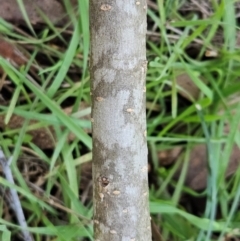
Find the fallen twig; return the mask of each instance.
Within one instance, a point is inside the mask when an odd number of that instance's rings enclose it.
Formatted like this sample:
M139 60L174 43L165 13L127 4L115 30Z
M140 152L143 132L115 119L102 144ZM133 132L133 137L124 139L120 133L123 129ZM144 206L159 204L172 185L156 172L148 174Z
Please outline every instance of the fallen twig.
M15 189L11 188L10 188L9 192L10 190L9 196L10 202L9 202L15 214L18 221L19 225L22 229L21 231L24 239L26 241L34 241L33 237L27 229L28 228L27 224L18 195ZM6 180L12 184L14 184L14 180L12 174L10 166L12 158L11 157L7 160L2 150L0 148L0 163L2 167L3 172L5 176Z

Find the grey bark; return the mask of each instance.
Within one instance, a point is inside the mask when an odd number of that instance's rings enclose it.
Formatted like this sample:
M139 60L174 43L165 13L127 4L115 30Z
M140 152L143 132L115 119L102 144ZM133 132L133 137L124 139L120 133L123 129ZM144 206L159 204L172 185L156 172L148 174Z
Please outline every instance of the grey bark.
M145 78L147 65L146 56L146 44L145 40L146 30L146 13L147 5L145 0L110 0L106 1L90 0L90 16L91 50L90 70L91 78L92 112L93 144L93 168L94 196L94 225L95 241L151 241L150 221L148 199L148 173L146 131L145 98Z

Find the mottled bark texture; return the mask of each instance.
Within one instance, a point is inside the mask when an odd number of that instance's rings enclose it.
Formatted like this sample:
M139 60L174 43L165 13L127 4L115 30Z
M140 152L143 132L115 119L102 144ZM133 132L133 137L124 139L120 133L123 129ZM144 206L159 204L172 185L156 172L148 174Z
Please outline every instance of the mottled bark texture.
M94 192L94 229L96 241L151 241L151 236L148 197L148 173L146 131L145 100L145 78L147 65L145 36L146 32L146 13L147 7L146 0L110 0L106 1L90 0L91 52L91 59L90 63L91 79L93 139L93 170Z

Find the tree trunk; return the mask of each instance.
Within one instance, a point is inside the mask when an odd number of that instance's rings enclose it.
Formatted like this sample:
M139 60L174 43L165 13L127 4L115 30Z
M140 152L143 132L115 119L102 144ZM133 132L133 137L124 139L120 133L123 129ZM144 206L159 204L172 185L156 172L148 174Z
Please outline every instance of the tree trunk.
M92 106L93 141L93 171L94 193L94 229L96 241L151 241L150 221L148 199L148 173L146 131L145 96L146 89L145 84L145 78L147 65L145 36L146 32L146 11L147 7L146 0L112 0L106 1L90 0L91 61L90 59Z

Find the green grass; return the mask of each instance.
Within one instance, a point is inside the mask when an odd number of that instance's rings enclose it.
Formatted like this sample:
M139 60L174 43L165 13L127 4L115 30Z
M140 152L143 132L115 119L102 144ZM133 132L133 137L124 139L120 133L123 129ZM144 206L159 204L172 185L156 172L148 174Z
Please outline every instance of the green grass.
M238 60L229 59L227 55L236 55L238 51L235 47L235 38L237 30L235 20L234 6L233 1L223 2L216 7L212 16L208 19L200 20L195 15L188 19L182 18L173 11L170 17L175 19L173 23L167 23L173 27L181 27L182 34L172 45L166 39L167 34L165 26L166 19L160 18L159 12L149 10L149 14L159 28L162 38L161 43L154 43L149 41L149 49L148 54L151 59L150 64L147 86L148 101L154 105L159 104L162 108L161 118L155 117L147 119L150 130L149 142L151 140L150 152L173 147L178 143L187 147L182 168L182 174L176 184L171 183L175 167L169 170L155 172L160 174L160 191L151 190L152 198L159 200L151 203L151 212L164 214L156 219L162 227L163 240L213 240L213 232L219 232L220 236L216 235L215 240L221 240L224 234L231 232L235 228L238 221L237 204L239 200L237 185L238 181L238 171L229 181L225 180L224 174L227 168L233 146L237 140L239 118L238 113L239 105L230 106L229 100L239 92L237 66L239 65ZM184 188L182 178L186 173L187 163L189 159L189 149L191 145L205 142L208 149L208 185L206 189L207 202L205 211L198 221L191 218L178 201L182 193L193 194ZM190 98L190 103L182 108L175 93L179 89L174 80L176 71L186 72L190 77L192 81L199 89L201 93L199 99ZM223 28L224 36L222 47L217 48L219 55L217 59L203 61L202 57L207 48L214 48L210 41L219 28ZM187 56L185 50L195 38L203 40L203 45L199 50L199 55L194 59ZM223 133L223 122L229 122L230 132L226 137ZM185 131L181 133L175 133L176 127L181 125L185 127ZM174 185L174 193L170 194L165 190L170 185ZM169 89L169 85L172 89L164 96L164 89ZM229 88L236 88L231 94L227 94ZM166 98L172 101L167 107ZM151 116L152 109L148 109L148 116ZM199 76L209 81L202 82ZM167 207L165 201L160 200L170 200ZM222 142L227 143L222 150ZM235 194L231 196L233 185ZM220 107L224 112L219 115ZM230 113L235 108L234 116ZM158 1L160 8L162 3ZM194 131L197 125L198 131ZM226 12L226 5L229 10Z
M152 219L159 228L163 240L167 241L196 240L200 241L219 240L226 234L239 236L239 232L235 233L240 221L238 206L240 195L240 171L236 168L234 175L227 179L224 177L234 145L240 145L238 126L240 117L240 107L237 100L233 105L230 100L238 98L240 88L239 79L240 59L234 36L239 32L235 22L234 1L222 1L213 8L213 15L202 20L197 14L189 13L182 17L176 10L181 1L167 1L157 0L155 9L148 8L149 30L162 37L157 38L147 35L147 57L149 62L147 77L147 109L148 139L150 158L154 180L150 187L150 207ZM90 114L90 90L88 66L89 41L88 0L79 0L80 19L71 18L73 30L62 27L56 27L44 16L46 26L41 30L35 31L29 20L22 1L18 1L28 28L24 33L17 28L3 20L0 21L0 33L29 50L29 63L17 69L0 57L0 63L14 87L8 106L0 106L0 115L5 116L4 120L7 124L15 113L24 118L23 126L16 128L7 128L0 134L1 146L7 156L13 155L11 167L16 180L14 187L22 197L22 204L28 215L29 231L35 235L35 240L41 241L46 234L50 240L93 240L92 217L92 199L82 203L78 193L82 182L81 169L83 164L91 161L91 136L84 131L92 126L90 120L82 118ZM204 143L208 149L208 177L206 189L199 193L184 185L193 146ZM18 168L19 157L26 153L37 158L47 165L49 169L44 175L44 192L39 199L29 186L25 176ZM32 138L28 131L43 128L50 134L49 126L53 126L58 141L55 149L51 152L46 152L33 143ZM180 145L184 150L177 162L170 167L161 167L158 152L175 148ZM186 93L188 98L179 96L184 91L177 81L180 73L187 73L191 80L200 90L199 96L195 97L190 93ZM206 197L206 209L197 214L181 201L184 195L197 198ZM19 228L16 224L8 222L0 216L0 237L5 240L9 240L9 230L14 234ZM61 191L60 208L55 207L51 196L56 188ZM220 29L224 38L221 46L214 45L213 38ZM70 101L73 108L72 114L68 115L59 108ZM205 58L205 51L210 49L218 52L218 58ZM191 45L199 41L198 54L187 54ZM38 68L36 80L30 76L30 67L33 63ZM13 186L4 179L0 178L0 184L8 188ZM70 131L78 137L70 143L67 139ZM226 121L231 128L229 134L225 135L223 131ZM180 166L182 166L178 181L173 178ZM68 1L64 1L67 11L72 11ZM4 213L4 205L0 201L0 214ZM64 214L64 223L61 222L60 209ZM79 110L79 102L85 106ZM40 61L44 57L44 64Z

